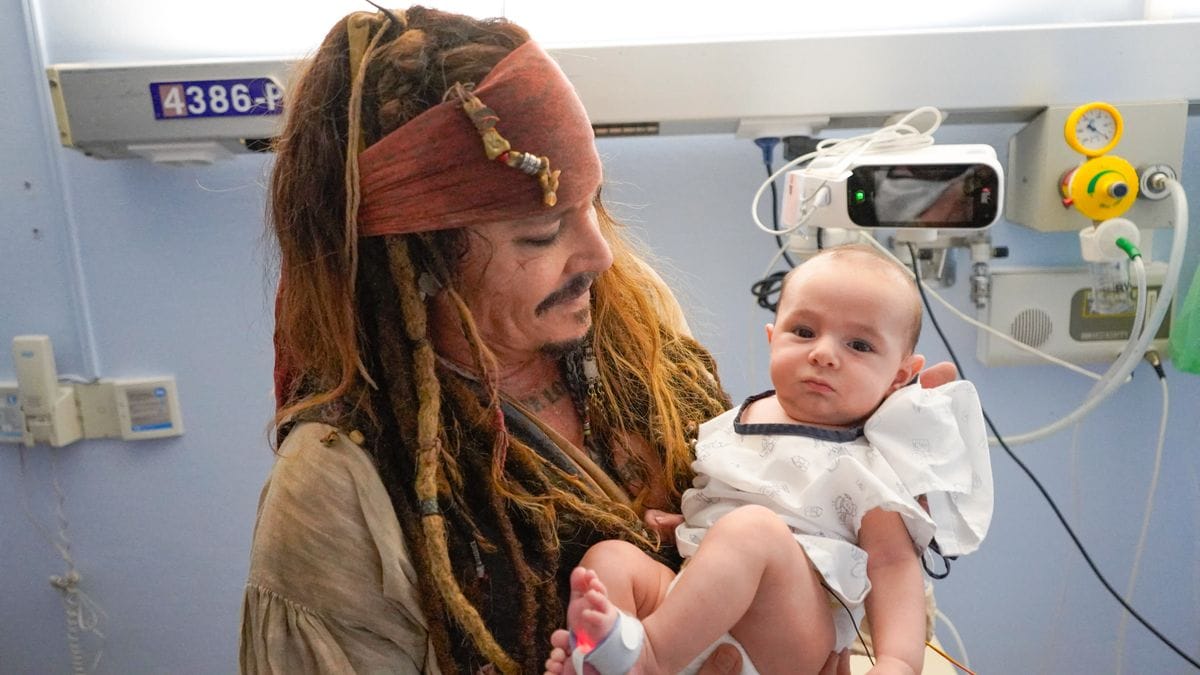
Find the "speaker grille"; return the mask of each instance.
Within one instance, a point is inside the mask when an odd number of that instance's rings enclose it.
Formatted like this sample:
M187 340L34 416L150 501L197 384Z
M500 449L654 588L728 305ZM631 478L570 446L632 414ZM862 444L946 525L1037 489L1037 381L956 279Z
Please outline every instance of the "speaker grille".
M1010 335L1021 342L1032 347L1038 347L1044 344L1052 334L1053 323L1048 313L1043 310L1030 308L1022 311L1014 318L1010 327Z

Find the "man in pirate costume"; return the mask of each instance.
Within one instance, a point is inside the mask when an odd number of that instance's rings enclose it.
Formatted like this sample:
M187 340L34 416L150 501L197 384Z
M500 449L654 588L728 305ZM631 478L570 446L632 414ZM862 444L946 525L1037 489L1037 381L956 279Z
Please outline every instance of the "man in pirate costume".
M240 661L242 672L539 673L553 629L562 623L570 572L590 544L620 538L660 555L659 533L670 534L681 494L690 484L691 441L699 424L730 407L708 352L691 338L676 300L604 210L600 197L602 173L589 121L575 92L553 60L519 27L504 20L481 20L414 6L406 10L352 13L336 24L291 87L270 186L270 221L279 247L281 276L276 311L277 460L261 496L243 608ZM737 651L715 653L706 673L739 672Z
M617 537L657 551L658 537L642 524L647 508L673 511L690 479L688 443L697 424L729 406L709 354L690 337L673 296L627 242L600 203L601 168L590 124L575 92L553 60L516 25L414 8L349 15L334 27L291 90L271 183L270 216L282 260L276 331L277 461L261 497L243 613L240 662L244 672L476 672L486 666L505 673L540 671L551 632L563 616L567 576L589 544Z

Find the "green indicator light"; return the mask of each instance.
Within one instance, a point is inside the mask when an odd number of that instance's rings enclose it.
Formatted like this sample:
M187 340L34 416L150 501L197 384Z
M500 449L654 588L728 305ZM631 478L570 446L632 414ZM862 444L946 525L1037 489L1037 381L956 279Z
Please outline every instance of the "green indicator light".
M857 203L862 203L865 199L865 192L862 190L856 190L854 194L854 198Z

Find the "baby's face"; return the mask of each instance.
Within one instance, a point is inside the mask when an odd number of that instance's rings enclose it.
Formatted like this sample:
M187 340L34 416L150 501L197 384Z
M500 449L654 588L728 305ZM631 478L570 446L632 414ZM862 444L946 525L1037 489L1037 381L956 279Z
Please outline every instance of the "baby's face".
M888 394L907 383L920 367L921 358L910 354L908 343L914 311L910 290L884 271L851 258L822 257L807 262L788 283L780 303L775 324L767 327L770 344L770 376L780 405L789 416L799 422L827 426L851 426L862 423Z

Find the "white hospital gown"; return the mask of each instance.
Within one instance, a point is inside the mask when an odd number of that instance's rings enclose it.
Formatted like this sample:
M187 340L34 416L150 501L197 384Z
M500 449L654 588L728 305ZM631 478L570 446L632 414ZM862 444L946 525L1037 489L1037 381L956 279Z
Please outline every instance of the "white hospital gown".
M738 421L748 404L771 393L767 392L703 424L696 447L694 488L685 492L681 507L686 521L676 529L677 545L684 558L694 554L708 528L721 516L743 505L756 504L770 507L784 519L829 588L852 611L855 623L860 622L870 583L866 575L867 553L856 545L862 517L875 507L899 513L918 551L923 553L934 537L944 556L957 556L976 550L988 530L993 506L993 489L987 437L978 396L971 382L957 381L935 388L905 387L887 398L861 429L832 430L797 424L744 424ZM854 625L840 606L834 613L838 650L847 647L855 638ZM929 513L915 500L925 494Z

